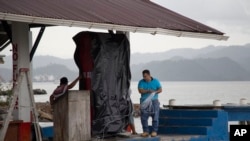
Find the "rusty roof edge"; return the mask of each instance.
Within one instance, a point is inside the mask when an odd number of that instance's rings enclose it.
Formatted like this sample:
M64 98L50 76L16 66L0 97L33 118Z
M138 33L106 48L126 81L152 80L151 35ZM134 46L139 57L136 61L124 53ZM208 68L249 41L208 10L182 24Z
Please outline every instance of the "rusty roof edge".
M216 34L202 33L196 32L180 31L171 30L165 29L159 29L159 27L155 34L159 34L172 35L178 37L183 37L198 38L210 39L221 40L227 41L229 38L229 36L227 36Z
M105 23L101 23L87 22L70 20L60 19L48 18L32 16L22 15L7 13L0 12L0 19L2 20L13 21L29 23L46 24L48 24L60 26L79 27L83 27L91 29L91 28L100 29L114 30L132 32L149 33L154 35L155 34L159 34L170 35L178 37L185 37L198 38L211 39L220 40L224 40L226 41L229 37L227 36L211 33L188 32L186 31L178 31L167 29L158 28L138 27L133 26L121 25Z

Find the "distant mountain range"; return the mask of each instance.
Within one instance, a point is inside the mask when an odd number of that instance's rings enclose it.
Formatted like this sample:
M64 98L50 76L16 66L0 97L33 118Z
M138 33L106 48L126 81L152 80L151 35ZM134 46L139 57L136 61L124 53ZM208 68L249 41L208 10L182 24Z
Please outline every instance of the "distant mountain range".
M242 46L216 46L218 47L211 46L200 49L192 49L188 48L180 49L176 49L165 52L159 53L150 53L144 54L136 53L131 56L131 68L133 80L137 80L141 79L141 71L144 69L149 69L152 71L152 75L162 80L173 81L243 81L250 80L250 43Z
M141 79L141 71L144 69L150 69L153 76L158 78L162 81L250 81L250 44L239 46L210 46L200 49L182 48L184 49L174 49L169 51L158 53L135 53L131 55L131 66L132 80L136 81ZM68 76L70 80L74 79L78 74L78 70L73 59L63 59L51 56L35 56L33 62L33 73L34 81L53 81L58 79L62 76ZM5 60L5 64L1 64L0 71L0 77L6 81L11 80L11 56L8 56L4 58Z
M143 69L147 69L151 70L153 76L156 77L161 80L174 81L245 81L250 80L250 71L248 71L242 67L242 66L228 58L208 59L201 58L199 59L188 59L170 60L158 61L150 62L145 64L133 65L131 67L133 80L137 80L141 79L141 72Z
M64 59L52 56L34 56L33 61L33 80L36 81L56 81L61 78L59 77L66 76L71 80L78 76L78 70L73 59ZM0 81L1 79L1 78L6 81L10 81L12 77L12 70L11 72L12 64L12 60L11 56L7 56L4 58L5 62L5 63L0 65Z
M32 64L34 69L35 69L48 66L56 64L60 64L65 66L71 70L74 71L78 70L77 69L77 65L76 67L75 63L73 59L64 59L52 56L51 56L45 55L47 56L34 56L33 59L33 64ZM12 66L12 60L11 56L7 56L4 58L5 62L5 63L0 65L2 69L3 68L11 68Z

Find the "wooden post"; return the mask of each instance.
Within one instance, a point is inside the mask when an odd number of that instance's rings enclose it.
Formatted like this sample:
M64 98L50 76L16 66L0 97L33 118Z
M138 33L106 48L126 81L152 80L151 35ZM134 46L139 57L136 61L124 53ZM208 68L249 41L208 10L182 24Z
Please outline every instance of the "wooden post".
M54 121L54 141L80 141L91 140L91 136L90 115L90 92L88 91L79 91L73 90L75 91L69 91L69 93L59 98L54 105L54 117L53 115Z

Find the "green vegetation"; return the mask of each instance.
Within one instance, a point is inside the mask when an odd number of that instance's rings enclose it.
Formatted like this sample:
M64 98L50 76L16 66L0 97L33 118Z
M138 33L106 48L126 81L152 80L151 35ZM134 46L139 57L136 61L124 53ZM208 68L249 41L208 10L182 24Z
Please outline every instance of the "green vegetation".
M1 82L0 85L0 108L1 106L5 106L9 105L10 99L11 101L12 93L12 89L9 88L5 89L3 88Z

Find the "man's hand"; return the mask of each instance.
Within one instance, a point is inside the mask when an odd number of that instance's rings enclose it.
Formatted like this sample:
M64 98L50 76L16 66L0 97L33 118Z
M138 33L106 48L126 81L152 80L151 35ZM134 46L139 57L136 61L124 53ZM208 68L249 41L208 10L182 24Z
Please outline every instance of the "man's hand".
M144 94L152 93L156 91L153 90L148 90L142 89L138 89L139 93Z
M154 93L156 91L152 90L148 90L148 93Z
M78 80L83 79L84 79L84 73L80 73L78 77L77 78Z

